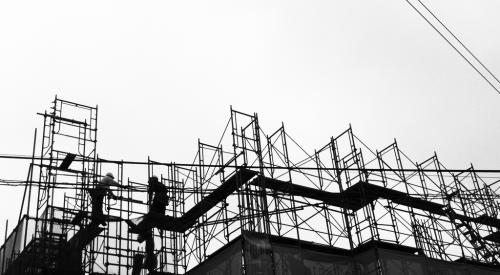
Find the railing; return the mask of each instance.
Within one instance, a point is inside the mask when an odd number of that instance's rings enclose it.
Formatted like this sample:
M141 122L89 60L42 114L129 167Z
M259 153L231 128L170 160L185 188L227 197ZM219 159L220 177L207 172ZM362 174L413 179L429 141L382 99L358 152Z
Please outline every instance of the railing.
M54 207L48 207L40 217L37 222L35 218L24 215L20 221L7 238L4 244L0 248L0 274L4 274L8 270L10 265L17 259L35 238L46 238L47 233L52 234L62 234L64 233L62 229L61 222L63 222L63 214L62 210Z
M7 238L4 244L0 248L0 273L3 274L6 272L10 264L15 260L34 237L36 224L35 220L25 215L18 224L13 230Z

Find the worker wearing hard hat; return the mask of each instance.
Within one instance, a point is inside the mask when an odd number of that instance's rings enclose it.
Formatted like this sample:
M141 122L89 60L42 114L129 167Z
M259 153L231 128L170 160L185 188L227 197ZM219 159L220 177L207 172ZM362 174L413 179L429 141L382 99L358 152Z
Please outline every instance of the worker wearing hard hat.
M103 201L105 196L108 195L110 198L115 199L117 198L113 193L109 187L114 186L121 187L119 183L114 180L114 176L112 173L108 172L97 184L94 189L89 191L91 198L92 209L92 213L91 217L94 221L99 223L103 225L106 225L103 212Z

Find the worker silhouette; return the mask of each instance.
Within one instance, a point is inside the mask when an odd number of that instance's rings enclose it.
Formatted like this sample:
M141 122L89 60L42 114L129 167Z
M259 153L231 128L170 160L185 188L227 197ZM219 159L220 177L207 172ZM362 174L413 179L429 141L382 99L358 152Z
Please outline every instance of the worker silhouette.
M157 265L157 260L154 254L154 246L153 229L155 226L153 217L161 215L165 215L166 207L169 202L168 189L164 184L160 182L156 176L151 176L148 181L148 196L150 203L149 213L142 217L141 222L137 225L130 221L126 221L130 228L129 232L138 234L137 240L141 243L145 241L145 248L146 256L144 260L144 266L150 272L154 271ZM161 229L159 234L162 234Z
M116 200L118 198L113 193L110 188L112 186L122 187L119 183L115 181L112 173L108 172L97 184L96 187L90 190L89 193L91 197L91 202L92 208L91 217L92 221L99 224L106 225L106 221L105 217L103 213L103 202L106 195L107 195L111 198Z
M159 181L157 176L152 176L148 181L148 192L149 198L151 202L150 211L151 212L163 215L165 215L166 207L169 202L169 196L167 195L168 189L164 184Z

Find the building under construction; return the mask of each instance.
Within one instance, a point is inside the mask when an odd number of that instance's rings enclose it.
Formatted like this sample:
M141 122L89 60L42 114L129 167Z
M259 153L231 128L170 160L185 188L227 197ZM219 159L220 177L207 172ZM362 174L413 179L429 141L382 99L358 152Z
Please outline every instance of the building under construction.
M286 131L284 125L270 132L260 128L258 114L248 114L232 109L219 143L209 144L199 141L196 155L193 163L179 163L148 159L144 161L118 161L100 158L97 151L98 108L55 98L49 111L40 114L43 119L43 127L35 141L17 226L6 234L5 242L0 250L1 274L308 274L500 274L500 176L495 171L475 170L472 166L462 170L448 170L435 154L420 162L413 161L400 150L396 141L379 150L370 149L355 135L350 127L338 135L325 139L325 145L313 151L306 151ZM114 188L115 195L104 200L104 221L96 223L92 214L91 192L107 172L112 172L119 187ZM165 215L151 215L153 197L148 181L154 174L167 189L169 200ZM150 252L131 225L147 221L150 225L154 253ZM155 264L145 267L146 253L153 255Z

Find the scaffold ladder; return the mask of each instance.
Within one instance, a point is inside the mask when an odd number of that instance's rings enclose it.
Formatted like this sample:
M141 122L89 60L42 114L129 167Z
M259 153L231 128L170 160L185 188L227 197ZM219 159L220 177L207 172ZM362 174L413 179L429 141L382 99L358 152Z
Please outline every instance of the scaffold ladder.
M475 231L468 221L462 220L452 208L450 204L448 204L442 209L446 215L455 226L462 234L472 245L477 253L483 257L486 260L495 264L500 264L497 256L500 256L500 252L493 249L480 235L480 234Z

